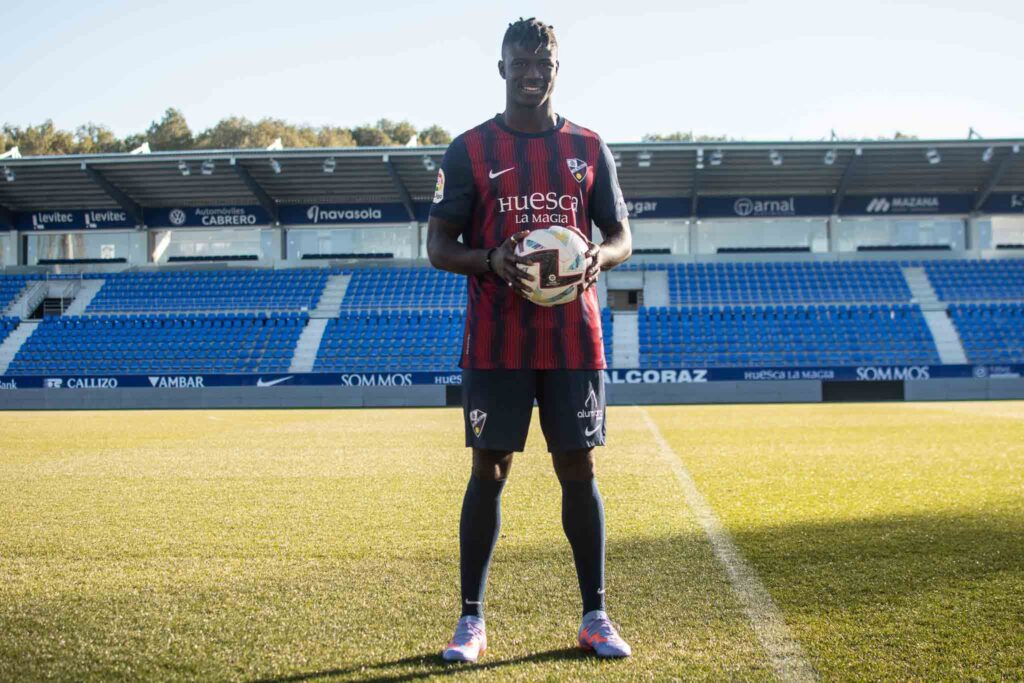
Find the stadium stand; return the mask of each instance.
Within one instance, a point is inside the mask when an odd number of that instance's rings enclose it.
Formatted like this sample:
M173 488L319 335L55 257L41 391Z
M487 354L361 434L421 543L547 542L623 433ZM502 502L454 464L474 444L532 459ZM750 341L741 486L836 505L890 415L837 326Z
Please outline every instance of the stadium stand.
M928 261L924 263L924 267L936 293L943 301L1024 300L1024 259L999 259L997 260L956 260Z
M324 285L330 274L340 272L326 269L254 270L135 272L103 276L107 280L88 307L87 313L195 312L204 311L300 311L315 308Z
M29 279L26 275L2 275L0 278L0 314L3 314L10 305L21 293Z
M0 317L0 345L4 341L11 332L18 327L20 320L15 317Z
M424 267L411 268L373 268L352 271L352 277L342 304L343 308L375 309L380 308L463 308L466 302L466 278L461 276Z
M339 318L330 320L325 330L313 371L332 372L417 371L457 371L464 323L464 312L460 309L427 309L419 310L344 311Z
M171 256L166 260L170 263L191 262L216 262L239 261L258 261L259 257L254 254L241 254L237 255L222 255L212 256L208 255L198 256Z
M606 307L602 309L602 330L604 351L607 365L611 366L613 358L613 334L614 330L613 315L612 310Z
M857 261L853 262L751 262L704 264L647 264L646 269L663 270L668 272L670 301L672 305L814 303L893 302L910 302L911 295L898 263L887 261ZM635 270L645 266L629 266Z
M939 363L938 354L920 309L913 305L871 305L690 307L674 308L662 307L640 309L640 367L659 368L686 366L732 367L765 365L782 366Z
M47 317L17 353L7 374L20 375L59 373L84 374L189 373L286 372L299 336L308 319L306 312L259 314L197 314L177 315L157 314Z
M218 270L135 272L84 275L105 280L83 316L47 318L24 344L8 370L12 374L87 373L287 372L298 339L330 275L345 274L351 277L339 309L319 313L329 316L312 369L323 372L456 371L464 322L465 278L424 267L376 267L362 269ZM667 272L671 305L639 310L640 368L700 366L788 366L939 363L936 348L919 307L912 303L900 265L923 265L941 300L954 302L949 311L971 363L1024 363L1024 259L816 262L747 262L627 265L628 269ZM6 309L35 275L0 276L0 310ZM614 354L613 312L602 309L605 352L610 365ZM0 319L0 344L18 320ZM50 274L49 279L68 279L82 276Z
M959 333L969 360L974 363L1024 363L1024 303L954 304L950 306L949 313Z

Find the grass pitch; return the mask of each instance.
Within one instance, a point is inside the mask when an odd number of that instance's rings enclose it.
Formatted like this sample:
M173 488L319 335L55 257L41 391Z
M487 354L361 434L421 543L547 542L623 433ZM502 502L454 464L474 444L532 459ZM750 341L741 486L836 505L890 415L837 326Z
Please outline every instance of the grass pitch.
M725 575L636 407L609 410L610 446L599 453L599 476L609 527L607 580L610 611L637 654L626 662L600 662L573 649L580 604L569 549L560 527L560 493L535 422L526 453L517 455L504 496L502 535L491 570L486 603L490 649L479 666L447 666L438 657L458 611L457 519L468 468L459 410L231 411L60 413L0 413L0 679L416 680L436 676L536 679L773 679L773 671ZM1024 411L1023 403L658 407L646 408L770 593L814 667L828 680L1021 679L1024 668Z

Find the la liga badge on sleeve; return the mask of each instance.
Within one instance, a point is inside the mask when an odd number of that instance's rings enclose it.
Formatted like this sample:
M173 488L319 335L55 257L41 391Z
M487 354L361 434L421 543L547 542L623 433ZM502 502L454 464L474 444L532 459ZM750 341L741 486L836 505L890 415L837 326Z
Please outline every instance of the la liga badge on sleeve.
M433 203L440 203L444 199L445 177L443 169L439 169L433 199Z

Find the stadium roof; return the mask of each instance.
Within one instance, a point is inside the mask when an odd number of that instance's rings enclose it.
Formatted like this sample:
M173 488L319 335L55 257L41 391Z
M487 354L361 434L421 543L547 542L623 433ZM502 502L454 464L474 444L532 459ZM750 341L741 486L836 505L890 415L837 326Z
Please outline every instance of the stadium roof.
M430 201L444 147L258 150L228 150L38 157L0 159L0 224L10 224L10 212L55 209L106 209L120 206L136 217L149 207L261 204L276 216L276 206L306 203L401 202L412 212L413 203ZM972 194L976 210L993 191L1024 192L1024 138L1020 139L850 142L748 142L692 143L664 142L611 144L626 198L797 194L834 197L836 208L843 196L879 193L922 192Z

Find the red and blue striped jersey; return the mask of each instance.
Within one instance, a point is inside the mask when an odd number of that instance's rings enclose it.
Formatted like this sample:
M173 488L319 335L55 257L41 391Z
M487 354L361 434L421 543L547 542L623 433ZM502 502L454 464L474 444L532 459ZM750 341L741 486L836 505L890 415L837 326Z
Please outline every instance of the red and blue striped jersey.
M624 220L628 213L618 183L613 155L597 134L559 117L554 128L540 133L523 133L510 129L500 115L458 136L449 147L440 167L431 215L463 226L462 241L471 248L491 249L519 231L558 225L575 228L587 238L592 239L591 221L599 227ZM469 276L467 311L461 360L462 368L485 369L604 369L605 363L597 288L593 286L573 302L549 308L537 306L519 296L493 273Z

